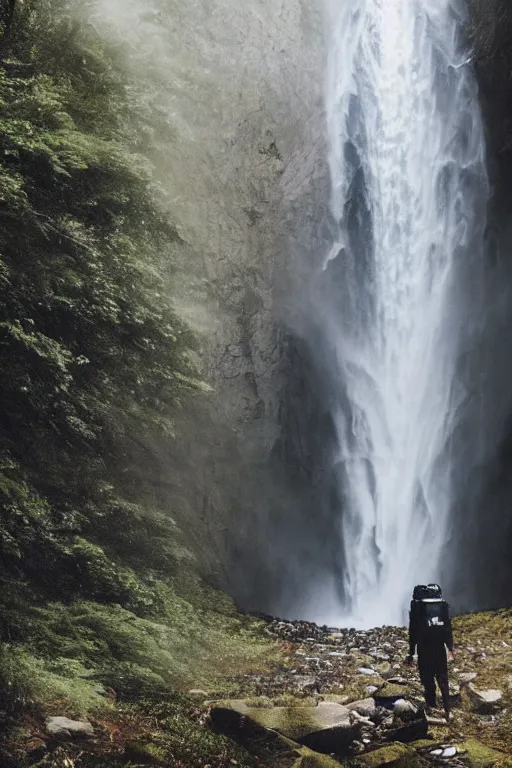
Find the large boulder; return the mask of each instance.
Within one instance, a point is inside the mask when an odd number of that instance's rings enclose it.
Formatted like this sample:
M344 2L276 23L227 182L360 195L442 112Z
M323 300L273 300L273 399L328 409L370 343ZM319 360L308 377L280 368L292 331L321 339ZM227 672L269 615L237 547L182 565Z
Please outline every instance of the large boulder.
M263 729L270 733L277 733L289 740L300 744L318 752L341 755L349 754L351 746L361 732L361 723L352 721L350 709L332 702L321 702L315 707L296 706L261 708L249 706L244 700L232 700L212 707L210 715L215 728L230 735L235 731L246 730L252 726Z
M237 743L247 747L255 746L255 751L268 753L288 764L298 760L301 756L300 745L286 738L276 731L268 729L230 706L230 701L225 703L212 706L210 713L211 725L215 731L226 735Z

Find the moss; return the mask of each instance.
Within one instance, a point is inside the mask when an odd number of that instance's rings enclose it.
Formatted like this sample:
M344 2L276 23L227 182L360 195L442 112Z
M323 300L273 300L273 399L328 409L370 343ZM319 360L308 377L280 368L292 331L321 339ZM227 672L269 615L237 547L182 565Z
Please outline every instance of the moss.
M67 714L72 717L82 717L90 713L96 713L111 707L109 700L104 697L97 681L88 679L91 670L75 660L60 658L50 661L45 661L32 655L25 649L4 644L0 649L0 686L5 692L0 706L0 710L7 714L34 707L38 702L45 702L50 712L53 704L59 702L59 708L64 704Z
M320 754L312 751L305 747L300 749L301 755L294 764L292 768L339 768L342 764L330 756Z
M251 708L244 700L231 700L220 705L216 704L216 710L223 707L241 716L250 720L262 728L276 731L291 740L296 741L312 731L322 728L322 723L318 716L317 708L291 707Z
M434 749L436 742L431 739L422 739L409 744L410 747L416 750L425 748L429 748Z
M381 768L381 766L390 766L395 767L400 759L412 752L401 743L395 742L387 746L382 747L366 754L358 757L356 763L367 768Z
M145 765L157 765L164 766L166 763L166 750L157 745L152 743L140 744L136 742L127 742L125 746L125 755L128 760L133 763Z
M473 738L457 745L458 749L468 752L463 758L469 763L470 768L488 768L497 764L498 762L509 761L508 764L512 766L512 756L509 758L501 752L486 746Z
M410 685L400 685L386 682L375 692L374 697L377 699L388 699L390 700L402 698L414 695L416 689Z
M320 697L310 696L298 696L290 694L284 694L272 699L273 706L278 707L313 707L317 706L320 699Z
M267 697L256 697L254 698L246 699L245 702L248 708L272 708L275 704L274 700Z
M118 697L131 699L142 696L163 694L174 688L198 687L216 690L231 686L232 675L267 669L278 653L273 644L259 636L259 624L238 616L203 611L177 594L172 584L158 581L152 584L154 601L161 608L151 617L144 618L119 605L104 605L89 601L78 601L70 604L52 603L44 607L29 603L24 591L17 592L14 586L9 595L13 602L9 618L19 640L18 645L4 646L0 656L0 686L10 693L4 708L20 708L24 702L40 701L49 706L58 699L66 714L84 715L108 707L108 699L98 694L100 683L116 692Z
M396 764L396 768L430 768L431 764L427 759L418 755L413 752L409 752L401 757Z

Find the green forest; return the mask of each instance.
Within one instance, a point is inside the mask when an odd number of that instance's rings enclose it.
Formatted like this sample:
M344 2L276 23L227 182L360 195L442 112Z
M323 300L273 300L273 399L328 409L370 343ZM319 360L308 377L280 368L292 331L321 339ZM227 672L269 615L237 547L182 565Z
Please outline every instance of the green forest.
M172 418L188 398L209 396L197 364L197 338L173 307L173 264L178 237L163 192L154 181L152 166L140 151L139 138L145 119L136 83L129 80L119 61L123 52L109 49L92 27L76 21L66 0L3 2L0 53L0 351L2 375L0 390L0 719L5 724L44 703L49 711L64 699L68 713L80 716L107 706L110 687L121 697L164 694L215 677L212 658L238 659L242 665L261 654L265 647L241 641L252 632L235 614L229 599L201 583L169 510L144 485L143 473L130 471L140 458L147 465L159 460L146 447L157 436L162 441L178 440Z

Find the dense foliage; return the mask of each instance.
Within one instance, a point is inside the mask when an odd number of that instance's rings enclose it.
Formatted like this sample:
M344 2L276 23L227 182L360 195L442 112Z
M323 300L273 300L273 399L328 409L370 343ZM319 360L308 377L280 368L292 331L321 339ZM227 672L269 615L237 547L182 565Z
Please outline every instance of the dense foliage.
M0 68L0 511L0 683L4 710L38 697L69 695L74 711L88 711L100 679L117 690L164 686L172 680L191 680L188 666L233 651L224 624L211 615L211 606L225 615L233 612L227 601L207 590L195 576L168 509L140 501L149 497L139 472L136 481L129 470L139 456L145 463L156 461L150 445L173 438L173 415L185 396L203 389L194 364L194 336L172 306L172 264L180 241L146 159L140 154L136 127L145 119L136 102L137 88L117 62L123 51L109 50L92 25L76 19L67 0L22 0L2 4ZM235 635L242 630L235 619L226 619Z

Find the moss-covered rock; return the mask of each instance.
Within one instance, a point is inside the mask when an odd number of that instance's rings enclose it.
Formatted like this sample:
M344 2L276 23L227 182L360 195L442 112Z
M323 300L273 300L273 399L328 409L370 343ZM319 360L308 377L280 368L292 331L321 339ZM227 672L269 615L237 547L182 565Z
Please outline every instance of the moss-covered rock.
M249 718L262 727L277 731L286 737L298 742L310 733L326 729L350 726L348 710L341 705L329 702L319 702L317 706L261 707L250 706L251 700L233 700L223 702L223 708L232 710L243 717ZM216 716L218 705L212 709L212 715Z
M396 764L396 768L430 768L431 764L427 759L413 752L409 752L400 758Z
M304 747L300 751L301 755L293 765L293 768L339 768L342 764L333 758L329 756L317 753Z
M489 768L498 764L503 765L512 766L512 756L508 757L501 752L484 745L475 739L471 739L457 745L458 750L465 752L464 759L471 768Z
M416 750L422 749L426 748L435 749L436 742L431 739L422 739L410 743L408 746Z
M256 708L248 706L246 701L223 702L222 706L216 705L211 709L210 716L215 729L236 739L241 743L248 744L259 738L272 738L283 737L292 743L298 743L320 753L329 754L345 755L349 753L351 745L360 733L360 726L351 722L348 711L340 705L320 701L316 707L286 707Z
M398 764L399 760L404 757L410 755L416 756L415 752L409 749L402 744L397 742L370 752L357 758L356 764L359 764L365 768L381 768L385 766L391 768L395 768Z

